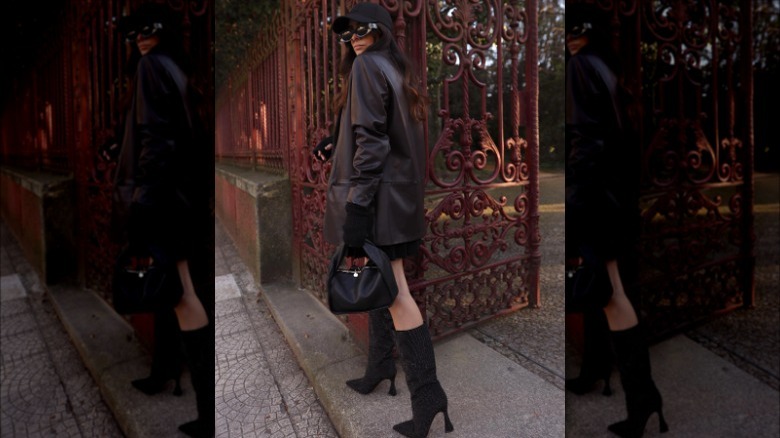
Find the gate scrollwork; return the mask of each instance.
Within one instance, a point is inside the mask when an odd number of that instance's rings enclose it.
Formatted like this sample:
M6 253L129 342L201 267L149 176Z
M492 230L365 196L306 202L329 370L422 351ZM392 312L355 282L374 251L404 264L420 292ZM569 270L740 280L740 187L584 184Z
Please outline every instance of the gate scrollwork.
M596 5L612 17L614 47L629 55L622 58L625 84L634 84L633 93L643 109L638 130L641 134L641 228L638 246L639 264L638 288L645 317L656 335L666 334L709 315L752 303L753 254L753 215L746 206L752 204L752 168L749 124L752 117L750 47L749 29L750 1L737 2L665 0L623 2L597 1Z

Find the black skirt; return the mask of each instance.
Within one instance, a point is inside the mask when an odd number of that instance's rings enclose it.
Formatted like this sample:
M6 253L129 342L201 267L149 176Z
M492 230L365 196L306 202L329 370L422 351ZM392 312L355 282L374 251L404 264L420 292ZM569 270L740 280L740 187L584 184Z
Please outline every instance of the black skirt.
M422 243L422 240L414 240L416 241L406 242L392 245L382 246L378 247L385 252L390 260L395 260L417 255L419 251L419 248Z

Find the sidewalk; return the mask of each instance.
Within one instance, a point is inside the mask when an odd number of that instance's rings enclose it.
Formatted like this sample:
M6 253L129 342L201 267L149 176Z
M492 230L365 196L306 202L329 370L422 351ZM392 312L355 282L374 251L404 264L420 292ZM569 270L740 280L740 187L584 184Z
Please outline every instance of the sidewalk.
M353 343L345 327L307 292L284 283L258 287L218 222L215 226L216 349L215 357L217 437L394 437L393 424L411 417L408 389L399 365L397 397L388 397L386 381L372 394L362 396L345 387L344 381L362 374L366 357ZM1 419L2 437L55 434L69 436L177 436L176 425L194 418L194 396L187 375L182 376L183 398L166 393L148 397L129 388L129 381L148 372L149 358L132 333L132 329L92 292L56 286L45 292L4 224L0 228L2 264L2 368ZM625 416L622 391L616 372L612 378L615 395L605 398L598 391L580 398L563 392L564 377L576 374L578 357L572 353L565 362L563 299L563 177L547 174L540 180L542 199L540 226L542 234L541 309L526 309L494 319L435 345L440 380L448 393L455 432L444 435L441 415L433 422L430 437L609 437L606 425ZM671 429L664 437L778 436L780 363L777 285L780 281L780 232L777 175L756 178L757 230L756 309L736 311L650 348L655 379L664 397L664 410ZM657 417L652 416L645 436L658 436Z
M176 426L196 418L195 398L188 372L181 375L183 396L172 396L172 387L151 397L131 388L130 381L148 375L151 361L149 352L142 348L131 326L94 292L69 286L43 286L33 269L25 260L18 245L4 223L0 222L2 238L2 396L0 400L2 437L53 436L84 437L185 437Z
M217 223L217 272L224 273L217 278L216 330L217 344L217 414L218 436L373 437L394 437L392 425L411 417L409 394L400 366L397 379L398 397L388 397L386 382L371 394L362 397L343 384L347 379L362 375L366 358L352 341L344 325L309 293L287 284L265 285L260 292L255 287L251 276L238 259L232 243ZM436 344L439 379L448 392L451 417L456 429L449 437L536 437L563 436L563 391L465 333ZM442 419L440 415L433 423L430 436L444 436ZM281 333L276 329L271 314L281 328ZM224 257L225 263L221 267L219 257ZM486 372L475 373L476 368ZM295 363L296 358L303 372Z
M398 437L391 425L411 417L409 394L400 365L396 383L399 395L388 397L386 381L372 394L361 396L344 385L347 379L362 375L366 357L352 341L347 329L318 301L307 292L288 284L271 284L258 288L240 260L230 239L217 222L216 232L217 436L372 437ZM430 437L564 437L564 433L563 220L563 179L561 175L549 175L543 178L548 187L544 193L541 228L546 241L542 269L542 308L526 309L490 321L435 345L439 377L448 394L449 410L456 431L445 435L442 415L436 418L431 428ZM300 421L300 404L306 406L307 422ZM298 385L297 391L285 385Z
M611 379L616 394L607 398L595 393L580 397L563 393L564 377L576 375L579 358L572 353L567 364L564 359L563 296L563 178L550 174L540 181L542 188L541 227L543 240L541 309L526 309L492 320L435 345L439 377L448 393L455 432L444 435L441 415L433 423L430 436L467 437L609 437L605 426L625 416L623 394L616 372ZM700 338L726 332L729 339L697 343L691 331L650 348L655 378L665 397L665 414L672 430L664 436L740 436L773 437L778 435L778 392L771 382L777 375L777 296L768 293L778 282L777 258L767 257L759 249L759 265L756 272L758 309L734 312L697 329ZM336 432L342 437L393 437L392 424L410 416L408 392L399 366L398 397L386 396L387 383L383 383L374 393L362 397L345 387L344 380L361 375L366 358L354 345L347 331L323 306L306 292L284 284L265 285L261 290L255 289L251 277L235 255L235 250L217 225L218 242L231 272L221 290L242 306L232 307L235 320L266 321L271 313L285 339L263 333L255 337L273 357L289 358L288 343L309 381L304 381L305 393L318 395L319 402L311 407L312 416L323 425L326 411L335 431L321 432L323 437ZM266 431L266 436L279 436L288 423L276 414L288 410L277 405L286 390L279 385L281 398L255 399L254 410L266 414L250 416L249 397L226 396L241 402L241 415L218 406L219 436L234 436L239 427ZM243 365L239 357L231 363L218 357L218 383L224 373L253 375L253 369L264 365ZM759 210L769 213L757 216L757 233L767 231L777 237L777 207L761 206ZM232 323L236 328L228 344L258 348L245 323ZM252 381L240 387L240 394L267 394L255 389ZM657 436L657 417L652 417L645 436ZM287 436L317 436L293 427ZM780 247L777 240L759 243L758 247ZM288 374L270 367L278 382ZM774 180L760 180L756 186L770 184ZM238 289L229 280L238 277ZM224 330L218 316L217 331ZM300 383L300 373L291 378ZM566 411L564 432L564 397Z
M86 369L57 316L50 300L43 289L35 272L24 258L18 245L4 223L0 222L0 340L2 354L0 386L0 428L2 437L53 436L84 437L110 437L121 436L120 428L102 399L97 386Z
M687 437L760 437L775 438L780 436L780 304L776 286L780 283L780 191L780 174L760 174L755 177L756 199L756 235L755 308L736 310L651 347L650 356L654 379L664 399L663 410L670 429L664 438ZM616 369L610 382L615 393L610 397L601 396L600 390L581 396L566 393L566 434L567 438L588 437L615 437L605 429L607 425L625 418L624 394ZM570 378L577 377L581 358L571 346L567 345L566 375ZM645 437L659 436L657 415L652 415L645 430Z

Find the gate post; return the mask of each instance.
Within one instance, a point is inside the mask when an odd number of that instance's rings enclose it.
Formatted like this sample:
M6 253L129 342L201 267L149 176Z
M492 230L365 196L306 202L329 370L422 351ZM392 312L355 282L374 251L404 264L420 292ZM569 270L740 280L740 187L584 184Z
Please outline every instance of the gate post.
M753 54L752 38L743 38L742 47L742 59L751 61L742 63L742 74L745 83L744 88L745 97L744 102L744 113L750 115L747 117L745 138L746 148L745 154L743 202L747 208L743 207L744 215L742 223L742 233L744 237L741 250L743 255L744 271L750 274L744 279L743 288L743 308L754 308L755 288L755 267L756 263L755 248L755 242L756 238L754 229L755 217L753 206L755 197L754 186L754 127L753 118L754 96L752 66ZM752 35L753 24L752 19L752 0L741 0L741 7L744 11L741 16L742 20L740 24L740 29L747 29L747 35Z
M529 211L529 241L526 252L529 256L529 262L531 269L529 277L529 304L532 308L541 306L540 297L539 271L541 263L540 246L541 238L539 230L539 149L538 106L538 48L536 36L538 31L538 13L530 13L528 17L528 31L531 38L531 43L527 45L526 71L527 123L527 155L529 170L529 197L531 201ZM537 0L528 0L526 8L531 11L538 11Z

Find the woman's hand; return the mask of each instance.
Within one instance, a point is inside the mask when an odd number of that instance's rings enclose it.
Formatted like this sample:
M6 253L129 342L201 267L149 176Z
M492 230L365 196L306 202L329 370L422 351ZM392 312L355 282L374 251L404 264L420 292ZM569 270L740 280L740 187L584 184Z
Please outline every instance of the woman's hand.
M362 248L366 240L369 236L372 226L372 219L371 214L368 208L348 202L346 205L346 219L343 228L343 240L346 246L353 248Z
M333 138L330 136L321 140L315 147L312 151L312 153L315 157L321 161L327 161L330 157L332 153L333 145Z

